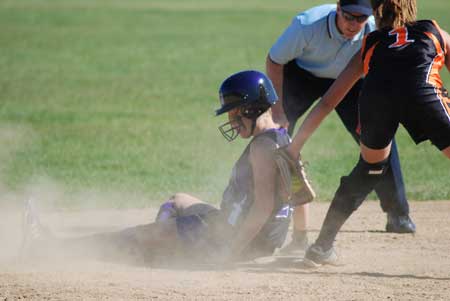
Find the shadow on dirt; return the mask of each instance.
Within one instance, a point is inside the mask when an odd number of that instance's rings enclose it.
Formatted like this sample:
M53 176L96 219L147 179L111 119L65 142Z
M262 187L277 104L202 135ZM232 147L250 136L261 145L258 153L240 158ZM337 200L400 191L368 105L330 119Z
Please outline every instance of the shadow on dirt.
M280 257L274 256L272 261L265 264L256 262L254 263L246 263L238 265L242 268L245 268L244 272L261 274L274 273L303 275L308 276L308 275L331 276L340 276L384 278L402 278L420 280L446 281L450 281L450 277L436 277L407 274L401 274L397 275L393 274L388 274L377 272L332 272L328 269L337 268L340 266L329 266L318 268L311 268L302 264L302 260L297 257ZM321 269L326 269L328 270L319 270Z

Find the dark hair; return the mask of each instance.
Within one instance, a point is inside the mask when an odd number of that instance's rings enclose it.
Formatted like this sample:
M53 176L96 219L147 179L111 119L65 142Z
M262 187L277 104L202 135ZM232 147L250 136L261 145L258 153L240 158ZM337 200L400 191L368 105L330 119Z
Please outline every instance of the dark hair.
M385 1L383 0L371 0L371 5L374 10L375 10Z
M408 24L414 23L416 21L417 13L417 7L416 0L371 0L372 7L374 11L374 14L378 28L389 27L395 28L402 27Z

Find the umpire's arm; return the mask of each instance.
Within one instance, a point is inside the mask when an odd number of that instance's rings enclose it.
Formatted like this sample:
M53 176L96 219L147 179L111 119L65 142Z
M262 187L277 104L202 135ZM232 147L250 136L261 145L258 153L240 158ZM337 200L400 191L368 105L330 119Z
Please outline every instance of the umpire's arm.
M273 118L276 123L283 127L287 129L289 125L283 107L283 78L284 66L283 64L279 64L273 61L269 54L266 59L266 72L268 76L271 80L273 84L278 96L278 100L272 107Z

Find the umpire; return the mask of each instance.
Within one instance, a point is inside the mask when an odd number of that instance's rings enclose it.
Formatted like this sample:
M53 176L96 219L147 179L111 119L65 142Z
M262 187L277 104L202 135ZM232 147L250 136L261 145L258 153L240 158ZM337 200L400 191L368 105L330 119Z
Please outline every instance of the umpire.
M369 0L340 0L337 4L323 5L315 7L301 13L294 18L289 26L270 49L266 62L267 74L271 79L279 96L280 100L273 108L273 114L274 120L284 127L292 134L296 121L310 108L313 103L325 93L356 52L360 50L364 36L375 29L375 25ZM403 179L395 140L392 145L392 151L390 159L391 168L382 181L375 190L380 200L383 211L387 213L387 220L386 231L398 233L415 233L415 226L409 215L409 206L406 198ZM360 79L336 108L336 112L357 143L359 141L358 120L358 96L364 79ZM301 220L303 214L294 214L294 225L293 244L305 242L306 232L297 225L306 223ZM296 211L303 209L307 212L304 208L297 208ZM305 212L303 218L307 217Z

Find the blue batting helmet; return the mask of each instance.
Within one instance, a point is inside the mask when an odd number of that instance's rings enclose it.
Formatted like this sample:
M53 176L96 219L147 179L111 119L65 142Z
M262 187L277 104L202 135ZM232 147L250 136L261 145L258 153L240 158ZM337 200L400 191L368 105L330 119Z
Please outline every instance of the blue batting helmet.
M255 70L246 70L234 74L225 79L221 85L219 91L221 107L216 111L216 115L219 115L238 107L247 108L253 113L246 117L245 110L243 112L244 117L254 119L269 109L278 99L278 97L270 79L263 73Z

